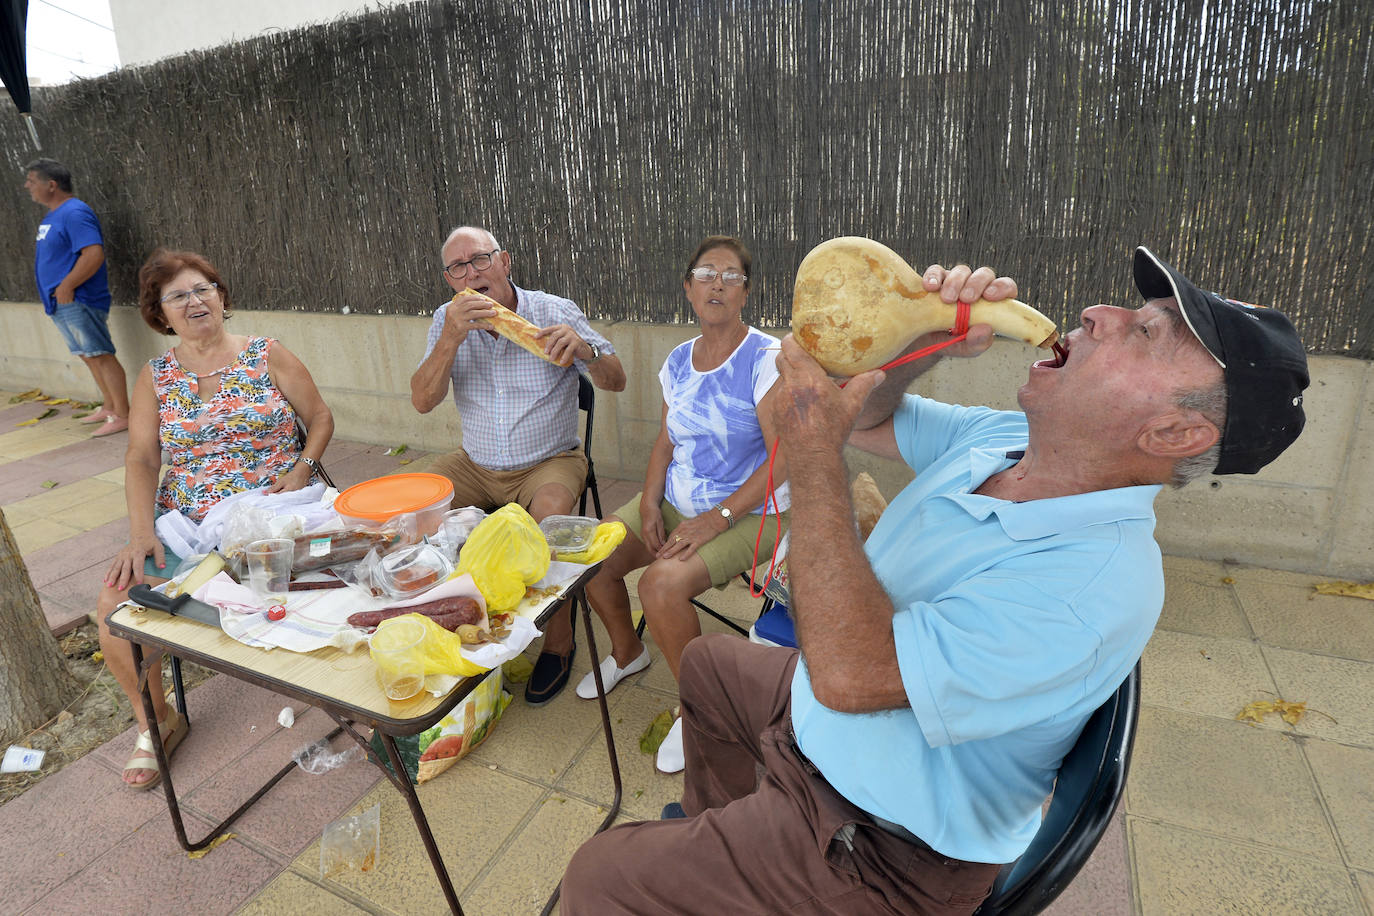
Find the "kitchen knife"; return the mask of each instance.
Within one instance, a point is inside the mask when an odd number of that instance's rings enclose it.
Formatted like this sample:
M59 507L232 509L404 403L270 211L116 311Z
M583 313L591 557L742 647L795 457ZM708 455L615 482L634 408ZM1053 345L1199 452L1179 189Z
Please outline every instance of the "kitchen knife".
M194 598L189 594L182 594L172 599L145 584L133 585L129 590L129 599L145 607L160 610L172 615L184 617L222 630L219 609L212 605Z

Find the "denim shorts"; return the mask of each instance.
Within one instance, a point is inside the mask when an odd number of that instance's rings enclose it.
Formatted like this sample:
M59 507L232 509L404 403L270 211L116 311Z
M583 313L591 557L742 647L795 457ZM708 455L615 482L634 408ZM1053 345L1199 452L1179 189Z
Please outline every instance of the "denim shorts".
M57 305L54 313L51 317L61 332L71 353L81 357L92 357L114 353L115 349L107 327L108 311L94 308L81 303L73 303L65 305Z

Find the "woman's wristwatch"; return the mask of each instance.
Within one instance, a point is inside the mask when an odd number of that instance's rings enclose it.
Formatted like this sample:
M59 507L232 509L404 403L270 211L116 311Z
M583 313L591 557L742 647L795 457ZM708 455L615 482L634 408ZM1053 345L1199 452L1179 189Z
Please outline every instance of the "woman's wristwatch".
M714 511L718 512L727 522L727 530L733 526L735 522L735 518L733 512L722 503L717 503L712 507Z
M322 473L323 469L319 462L307 456L301 455L298 460L304 462L307 466L311 468L312 472L316 474Z

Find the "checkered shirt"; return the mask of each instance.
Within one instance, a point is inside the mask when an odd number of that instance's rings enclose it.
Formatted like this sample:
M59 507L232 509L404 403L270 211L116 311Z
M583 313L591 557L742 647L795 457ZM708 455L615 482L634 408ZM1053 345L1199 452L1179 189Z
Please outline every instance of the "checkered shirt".
M470 332L459 347L451 371L453 399L460 414L464 449L478 465L495 470L520 470L579 446L577 419L578 373L587 371L580 358L570 367L563 369L533 355L508 339L480 331ZM538 327L567 323L605 355L616 352L610 342L594 331L575 302L540 291L528 291L516 287L517 313ZM440 338L448 304L437 309L427 336L426 359Z

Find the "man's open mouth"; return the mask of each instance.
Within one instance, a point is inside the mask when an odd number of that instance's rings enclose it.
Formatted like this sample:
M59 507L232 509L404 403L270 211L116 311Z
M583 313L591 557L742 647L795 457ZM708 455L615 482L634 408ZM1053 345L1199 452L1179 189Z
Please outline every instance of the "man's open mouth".
M1038 361L1034 365L1035 367L1056 369L1061 368L1066 364L1069 356L1069 350L1062 341L1057 341L1051 346L1054 353L1053 358L1048 358Z

